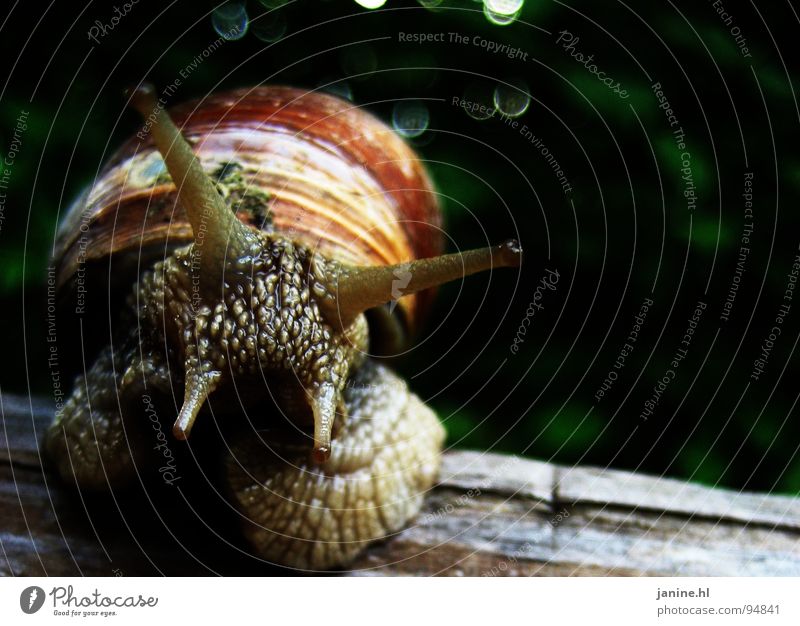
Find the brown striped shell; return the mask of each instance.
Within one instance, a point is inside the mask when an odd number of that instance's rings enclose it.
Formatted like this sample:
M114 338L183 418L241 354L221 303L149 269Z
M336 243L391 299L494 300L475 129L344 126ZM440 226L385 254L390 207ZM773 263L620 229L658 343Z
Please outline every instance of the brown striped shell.
M279 231L341 262L363 265L387 265L442 253L441 219L436 196L427 173L410 147L380 120L351 103L329 95L285 87L267 86L219 93L178 106L169 112L208 172L218 179L221 191L233 194L238 218L257 227ZM91 188L71 206L59 229L56 251L58 286L68 287L82 264L105 265L111 255L129 254L132 262L116 266L144 269L150 261L165 255L172 247L192 241L192 230L185 211L177 201L177 192L148 133L142 133L143 141L134 135L107 163ZM412 330L430 296L422 293L403 297L400 302Z

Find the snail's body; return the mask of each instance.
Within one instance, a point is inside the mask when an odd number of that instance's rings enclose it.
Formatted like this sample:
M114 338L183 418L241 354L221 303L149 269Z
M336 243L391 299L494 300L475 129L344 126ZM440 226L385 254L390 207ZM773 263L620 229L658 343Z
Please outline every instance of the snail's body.
M136 466L147 459L131 457L153 447L138 441L138 432L146 426L140 395L168 391L172 383L166 357L158 346L168 345L180 361L193 362L206 375L212 372L217 392L235 381L245 389L265 377L281 380L271 391L286 396L278 399L272 416L249 415L249 421L272 424L275 432L269 437L241 425L229 435L225 472L232 499L245 516L245 533L264 559L306 569L325 569L346 564L368 543L400 529L419 508L422 497L435 479L444 432L435 415L392 372L365 357L368 346L366 319L361 314L343 334L324 321L305 278L310 258L309 252L284 239L259 235L264 250L275 251L256 264L250 259L231 263L224 298L213 308L203 304L196 312L191 299L190 265L193 245L180 249L142 275L124 319L138 331L120 339L116 364L105 351L87 375L88 398L81 380L60 418L49 431L47 446L63 477L75 476L82 487L124 486L136 479ZM331 384L341 396L339 425L329 459L319 466L309 458L310 442L307 432L315 420L295 408L305 388ZM297 414L298 432L286 432L279 410L281 403ZM118 417L118 405L131 410L125 423ZM264 408L273 405L265 389Z
M416 261L409 257L422 247L435 251L441 244L415 241L419 219L403 219L403 211L438 225L438 212L426 177L402 142L393 135L387 152L401 161L390 173L412 187L386 191L378 197L364 198L335 182L314 192L314 177L299 168L277 177L281 186L256 186L249 203L239 187L232 195L225 176L210 177L149 91L141 89L134 94L135 105L146 117L151 110L155 142L178 189L178 200L189 218L175 224L175 232L194 235L190 245L165 247L163 259L141 268L111 346L103 350L48 432L46 447L63 477L89 488L119 487L134 480L150 446L143 444L142 394L167 393L177 385L183 386L183 403L172 432L184 440L209 395L235 397L243 389L258 395L229 411L248 414L226 430L223 482L244 520L245 534L261 557L295 567L317 569L346 566L365 545L401 528L418 510L423 496L435 479L444 432L436 417L393 372L369 358L370 332L364 312L396 297L394 277L402 275L406 295L490 266L517 264L520 252L512 245ZM279 102L275 109L317 124L346 109L346 104L332 98L266 88L258 96ZM110 242L106 256L122 254L119 241L133 236L124 229L116 239L104 231L108 203L96 200L120 174L111 168L92 200L77 210L95 212L93 242ZM121 221L142 222L138 246L168 243L163 223L147 226L149 201L139 216L123 212ZM361 112L336 139L352 141L353 127L373 138L386 127ZM120 191L114 223L126 199L170 185L163 176L141 182L142 189ZM136 184L147 153L117 163ZM292 230L274 227L295 209L285 208L293 202L304 210ZM392 232L397 240L381 249L375 266L351 262L368 256ZM408 324L419 311L420 303L413 295L400 301ZM66 245L61 257L67 280L74 262L74 246ZM227 132L240 132L241 121L211 120ZM259 229L235 218L246 204L248 217L259 216ZM278 149L265 156L264 169L287 156ZM393 226L376 225L388 211L400 211ZM300 198L293 187L300 179L313 189ZM315 149L308 147L288 156L295 164ZM338 229L315 227L321 214ZM362 164L367 173L385 167L385 156L376 165ZM354 176L369 188L370 176L360 173ZM240 152L249 150L246 137L236 144ZM343 232L358 233L360 238L343 241ZM214 411L219 422L229 418L224 411ZM226 113L236 110L237 100L230 99ZM202 143L214 145L213 129ZM274 119L258 120L262 128Z

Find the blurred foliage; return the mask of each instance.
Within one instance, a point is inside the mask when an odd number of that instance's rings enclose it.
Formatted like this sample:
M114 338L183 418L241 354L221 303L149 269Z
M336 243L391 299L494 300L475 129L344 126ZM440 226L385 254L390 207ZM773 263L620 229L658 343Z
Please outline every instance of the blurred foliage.
M741 488L800 493L795 350L800 320L800 303L795 303L760 381L748 381L752 365L774 319L798 244L797 72L787 73L783 60L797 39L781 25L795 21L783 3L762 3L758 13L739 3L730 7L753 56L745 58L709 3L683 3L679 13L667 3L640 3L634 12L621 3L528 0L515 23L501 27L488 23L478 2L449 1L430 11L411 1L389 1L382 10L368 11L349 1L247 2L252 24L245 38L226 42L183 81L174 102L226 88L276 82L309 87L345 79L355 101L389 122L396 99L423 99L430 110L430 129L412 142L427 161L443 197L448 234L460 249L518 236L527 252L523 273L499 272L442 288L431 315L426 339L398 364L418 393L439 411L448 428L450 445L522 454L567 463L609 465ZM164 4L142 1L95 43L86 37L90 27L113 17L113 5L94 2L15 5L4 28L8 77L0 97L3 148L10 145L18 115L29 112L19 154L11 165L0 242L0 296L8 333L1 385L4 391L48 393L42 285L60 214L137 124L136 116L123 108L122 87L146 79L166 86L218 36L212 29L209 2ZM540 151L519 131L497 118L477 122L451 101L476 83L488 98L495 83L520 79L530 88L531 105L518 121L539 137L561 165L574 191L566 195ZM736 266L743 221L743 172L754 171L755 237L730 321L718 319ZM696 301L708 302L687 356L647 422L638 417L678 346ZM698 204L689 223L680 153L650 85L659 81L686 134ZM511 59L471 44L398 42L398 33L456 33L521 48L528 60ZM655 303L617 381L599 402L592 398L613 365L642 302L652 294ZM558 268L562 278L535 318L517 355L509 349L545 268ZM555 42L563 29L580 37L576 47L625 87L629 97L621 100ZM255 35L284 28L284 37L270 44Z

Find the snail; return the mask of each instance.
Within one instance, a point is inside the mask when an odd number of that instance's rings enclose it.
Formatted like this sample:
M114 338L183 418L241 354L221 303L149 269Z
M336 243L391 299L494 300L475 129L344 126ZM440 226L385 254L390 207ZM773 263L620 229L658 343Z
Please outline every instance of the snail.
M366 546L403 528L417 513L438 472L445 431L436 416L376 354L378 347L390 353L418 328L433 287L484 269L520 265L521 250L517 242L443 255L438 200L423 165L406 142L371 114L333 96L286 87L268 86L216 94L166 111L151 84L128 91L130 103L144 118L143 128L110 159L92 186L71 207L59 227L55 257L58 290L74 294L79 278L83 292L108 293L111 286L128 292L121 310L106 309L114 322L111 344L101 349L46 432L44 447L62 478L85 489L101 490L129 485L152 461L151 420L144 411L151 398L176 396L172 446L189 437L196 419L214 419L222 434L220 477L253 551L263 559L290 567L318 570L347 566ZM89 285L89 267L102 268L108 284Z

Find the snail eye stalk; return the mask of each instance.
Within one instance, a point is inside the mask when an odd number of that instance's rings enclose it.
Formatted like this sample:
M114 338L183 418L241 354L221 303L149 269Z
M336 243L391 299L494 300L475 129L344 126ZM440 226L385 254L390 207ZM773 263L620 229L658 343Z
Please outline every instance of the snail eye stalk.
M394 299L436 286L479 272L501 267L519 267L523 253L516 240L509 240L500 245L422 259L394 265L369 267L353 266L343 266L334 275L328 289L334 296L333 300L326 304L326 319L337 322L343 328L347 328L360 313ZM398 277L402 277L403 288L398 290Z
M253 235L248 226L242 223L226 205L209 176L204 172L196 155L158 99L153 85L146 83L126 91L131 104L150 125L150 131L156 146L178 191L179 200L187 212L194 236L194 253L198 261L200 282L206 291L221 287L225 258L235 258L245 251L253 240Z

